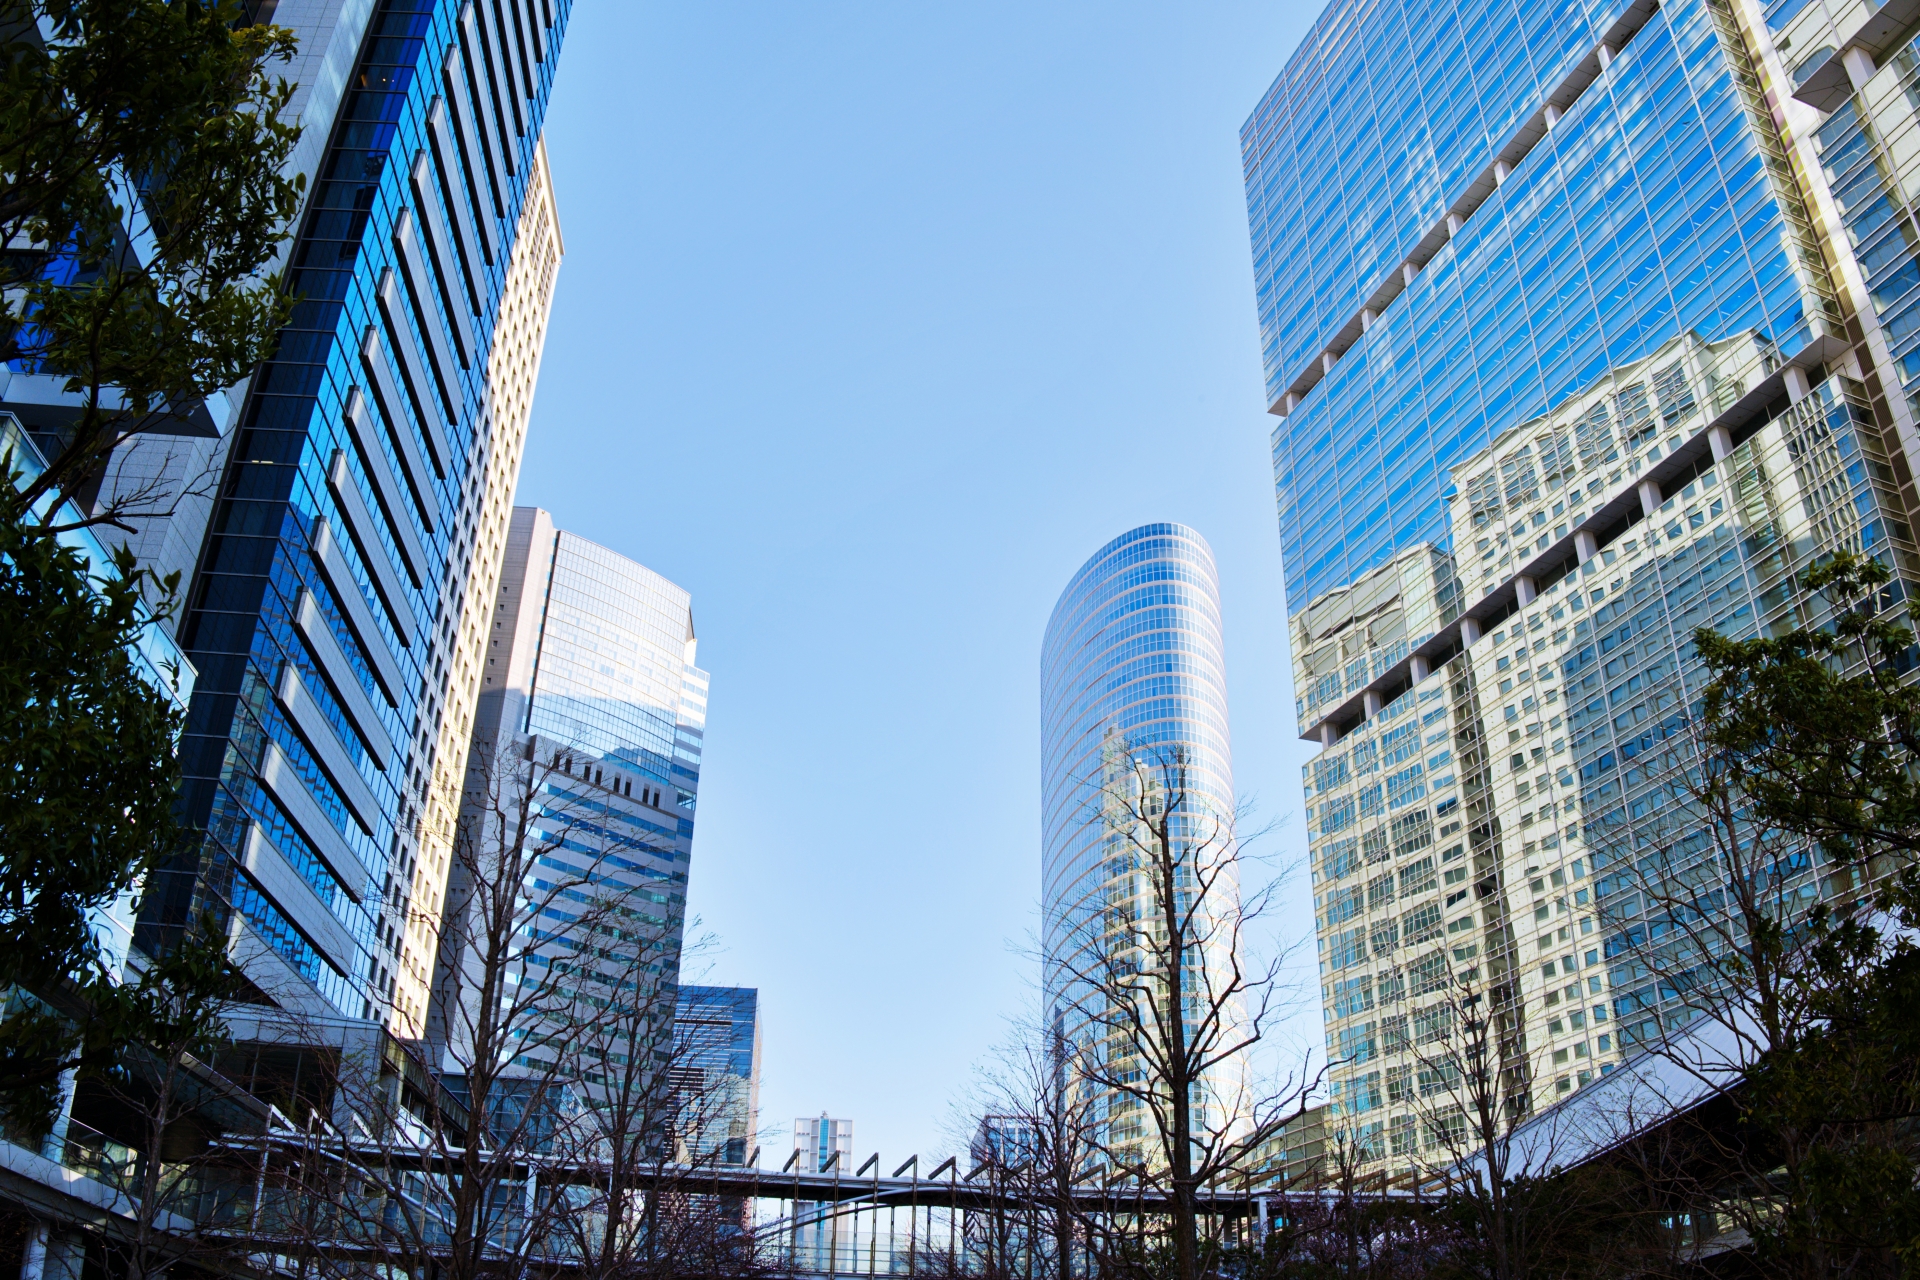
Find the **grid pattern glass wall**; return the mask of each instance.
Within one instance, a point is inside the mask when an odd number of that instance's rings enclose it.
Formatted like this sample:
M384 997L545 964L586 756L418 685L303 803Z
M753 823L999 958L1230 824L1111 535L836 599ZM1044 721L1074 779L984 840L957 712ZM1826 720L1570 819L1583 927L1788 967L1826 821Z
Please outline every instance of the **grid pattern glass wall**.
M1081 1043L1096 997L1072 975L1098 972L1107 907L1134 882L1132 860L1112 824L1106 788L1113 761L1137 752L1176 751L1185 754L1194 812L1231 825L1234 806L1218 583L1211 549L1198 533L1178 524L1152 524L1132 530L1101 548L1075 575L1057 602L1046 631L1041 658L1043 829L1042 897L1045 1000L1048 1018L1069 1043ZM1144 1137L1139 1121L1114 1113L1113 1141Z
M1765 5L1762 72L1783 97L1804 92L1821 103L1810 139L1838 226L1836 255L1865 305L1857 307L1869 343L1890 372L1885 390L1912 405L1920 385L1920 197L1920 41L1911 30L1840 74L1838 94L1822 95L1814 82L1817 73L1841 71L1839 50L1865 29L1881 7L1862 0L1773 0Z
M612 989L628 991L664 1037L677 984L699 781L709 676L695 665L697 649L689 593L640 564L554 526L544 509L517 506L513 511L468 761L469 825L490 841L515 838L481 825L502 820L486 797L517 794L526 783L529 838L551 845L538 858L542 866L607 887L635 925L627 938L638 954L608 954L573 935L574 925L557 925L568 946L602 951L598 974ZM452 935L442 943L441 965L472 964ZM451 897L463 902L467 885L461 872Z
M369 1017L386 994L375 973L395 958L391 920L434 915L441 906L437 889L418 902L391 902L394 884L413 884L429 757L443 718L471 715L446 703L447 669L483 493L489 415L487 369L508 262L570 6L568 0L377 0L327 143L290 264L290 289L301 299L273 357L257 373L236 433L179 639L201 672L183 750L190 814L208 833L197 852L153 879L142 924L157 936L203 909L226 917L242 967L271 1000Z
M692 664L692 629L689 593L637 563L563 530L556 543L532 699L524 732L566 743L603 757L630 760L664 787L680 787L690 835L693 798L697 791L708 685L706 675Z
M1603 1079L1641 1046L1685 1028L1688 1014L1645 966L1644 866L1685 866L1711 852L1702 817L1690 806L1688 724L1703 683L1689 637L1701 625L1744 638L1820 619L1791 579L1818 555L1841 548L1879 557L1901 576L1883 602L1899 617L1919 572L1902 494L1908 475L1881 387L1899 385L1873 324L1897 315L1851 287L1876 271L1841 253L1828 273L1805 211L1833 199L1815 162L1794 170L1764 97L1781 55L1757 9L1717 0L1683 0L1656 9L1620 4L1527 13L1504 4L1335 3L1242 133L1275 428L1273 447L1301 727L1326 748L1305 770L1331 1092L1328 1143L1390 1173L1449 1158L1458 1095L1433 1063L1449 1050L1448 996L1467 982L1490 994L1504 1023L1500 1067L1533 1111ZM1863 145L1842 112L1817 144L1831 174ZM1869 198L1849 197L1851 245L1868 244ZM1793 892L1818 892L1813 864Z
M677 991L674 1027L674 1065L687 1101L680 1107L681 1127L689 1158L738 1165L747 1164L758 1143L758 1093L760 1073L760 1033L757 989L684 985Z
M675 981L698 794L709 676L698 667L689 593L654 572L583 538L560 530L546 549L544 590L521 598L540 607L531 694L518 734L537 743L542 760L563 748L598 787L611 775L620 779L614 794L561 797L561 804L604 803L609 835L632 855L622 873L635 883L651 885L658 897L669 955L663 956L662 983Z
M1297 606L1423 542L1446 545L1445 476L1456 461L1685 331L1716 338L1758 329L1789 354L1806 346L1827 306L1825 272L1807 234L1798 196L1779 176L1778 139L1741 83L1742 58L1724 40L1725 17L1704 0L1662 6L1393 300L1274 432L1273 451L1289 597ZM1362 4L1340 2L1329 10L1242 131L1270 395L1278 402L1304 369L1317 366L1334 331L1358 316L1377 279L1401 269L1415 232L1439 225L1500 141L1535 109L1626 5L1534 8L1511 3Z
M492 641L513 515L512 494L518 477L562 246L544 146L538 146L502 296L488 372L490 430L485 449L478 518L471 526L472 550L447 663L446 708L426 758L430 761L410 885L395 885L393 903L438 901L452 877L447 869L456 860L457 816L464 801L470 741L480 721L476 702ZM384 986L389 1003L388 1025L398 1036L419 1036L413 1011L427 1006L441 932L424 911L387 924L387 934L400 940L392 963L375 969L376 990Z

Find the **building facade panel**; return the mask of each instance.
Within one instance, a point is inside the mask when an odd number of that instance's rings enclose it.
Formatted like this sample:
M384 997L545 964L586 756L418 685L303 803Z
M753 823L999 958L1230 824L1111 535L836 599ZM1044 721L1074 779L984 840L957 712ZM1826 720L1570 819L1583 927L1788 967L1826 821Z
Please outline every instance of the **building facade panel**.
M685 984L676 991L674 1026L674 1070L679 1074L684 1100L679 1109L679 1127L687 1159L740 1166L752 1164L759 1149L759 1100L762 1029L758 989Z
M689 593L626 557L556 527L546 510L516 506L501 551L502 574L487 621L475 724L465 766L467 809L462 818L490 851L515 836L483 828L524 807L529 853L545 871L600 886L624 923L624 941L611 947L579 933L580 926L557 926L562 951L585 957L577 971L621 991L652 983L629 998L663 1037L671 1028L699 785L708 677L698 666ZM443 970L474 963L462 950L461 931L450 928L436 961ZM459 910L465 870L455 875L448 895ZM599 934L613 927L604 920L584 926Z
M1115 807L1115 792L1133 760L1177 762L1188 791L1188 814L1174 821L1178 857L1212 859L1230 854L1235 813L1218 586L1212 551L1200 535L1185 526L1155 523L1124 533L1090 558L1064 589L1047 627L1041 662L1043 984L1046 1016L1062 1042L1104 1058L1110 1071L1130 1047L1104 1039L1100 1030L1106 1011L1091 980L1110 959L1109 913L1147 910L1148 891ZM1107 1141L1121 1148L1147 1140L1139 1103L1115 1095L1100 1101ZM1205 1123L1222 1124L1237 1111L1237 1067L1224 1063L1210 1080ZM1238 881L1228 874L1201 919L1223 919L1237 908ZM1220 967L1225 957L1208 955L1205 964Z
M1687 1025L1687 1012L1647 968L1646 867L1690 868L1712 852L1690 778L1703 677L1691 637L1700 626L1745 638L1822 620L1793 578L1836 549L1875 556L1897 574L1881 604L1900 618L1920 567L1913 547L1902 267L1913 234L1895 138L1913 132L1910 49L1816 112L1790 98L1860 15L1788 0L1764 12L1742 0L1704 0L1590 15L1572 77L1513 138L1483 190L1468 192L1398 291L1342 347L1297 276L1319 265L1274 257L1280 211L1378 242L1371 206L1314 187L1268 139L1320 136L1325 116L1370 115L1369 130L1414 138L1442 130L1440 104L1408 89L1391 109L1338 70L1354 52L1309 40L1247 125L1249 204L1274 412L1273 453L1301 729L1324 748L1304 769L1331 1096L1325 1118L1329 1154L1398 1173L1447 1157L1449 1004L1476 988L1503 1011L1503 1065L1527 1109L1549 1107ZM1416 14L1423 6L1334 4L1319 30ZM1480 81L1472 58L1452 97L1490 96L1506 111L1512 81ZM1502 21L1493 3L1461 5L1467 30ZM1353 280L1342 304L1361 309L1372 280L1336 261ZM1818 894L1822 875L1812 859L1791 892Z
M1445 539L1440 477L1458 458L1684 331L1719 336L1759 328L1789 354L1806 346L1831 320L1831 291L1797 191L1724 43L1729 18L1703 3L1662 6L1375 321L1274 433L1274 452L1289 595L1303 601L1384 563L1405 546ZM1263 273L1285 297L1293 292L1278 261ZM1298 370L1276 363L1269 376L1289 383ZM1339 110L1365 113L1366 101L1342 101ZM1341 222L1336 209L1314 206L1317 215Z
M429 834L450 824L449 795L436 794L435 773L451 744L456 779L472 724L478 654L462 651L461 622L492 489L513 477L488 468L500 422L489 365L498 348L510 265L503 256L479 266L471 323L480 352L470 366L443 360L437 386L381 386L407 371L369 370L361 352L377 343L382 357L445 346L445 297L461 292L436 276L450 264L417 262L426 289L394 288L419 196L409 177L431 143L428 119L448 107L447 60L461 62L460 17L476 0L381 0L303 17L328 45L306 51L317 81L303 96L306 114L337 100L328 119L308 118L307 146L320 139L306 211L288 256L289 286L300 299L275 354L254 376L232 437L180 629L181 645L207 675L196 693L183 746L189 812L208 836L196 853L153 877L141 921L153 946L194 912L238 913L340 1016L380 1019L408 1037L423 1030L435 918L444 898L445 858ZM510 148L517 163L499 201L470 209L502 244L514 244L536 180L538 133L571 6L563 0L542 10L546 56L520 90L518 126L457 157L441 157L443 194L457 199ZM355 952L344 966L277 908L244 871L242 852L255 825L287 856L332 907ZM317 617L345 657L348 670L320 671L303 636ZM277 759L302 796L280 797L261 782L264 768ZM328 861L297 828L317 812L327 828L313 837L351 853ZM306 725L274 694L295 669ZM412 510L393 510L393 475L410 477ZM340 85L328 79L349 36L358 48ZM393 744L389 759L367 749L370 739ZM339 694L342 675L359 683L359 696ZM315 754L321 724L338 729ZM371 707L378 725L349 727ZM337 882L343 863L364 883ZM369 436L386 455L365 457Z

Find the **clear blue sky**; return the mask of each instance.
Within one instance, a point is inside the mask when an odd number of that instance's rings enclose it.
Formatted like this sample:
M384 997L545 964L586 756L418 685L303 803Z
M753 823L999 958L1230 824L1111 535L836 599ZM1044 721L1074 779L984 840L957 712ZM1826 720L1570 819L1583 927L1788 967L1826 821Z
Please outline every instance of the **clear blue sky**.
M1290 3L692 3L583 0L575 6L547 131L566 246L518 499L689 588L712 694L690 906L723 941L706 979L761 988L765 1042L762 1120L773 1165L785 1158L794 1115L851 1116L860 1159L945 1149L949 1105L1033 991L1038 887L1038 652L1047 614L1073 571L1111 536L1150 520L1186 522L1211 540L1221 567L1237 786L1270 817L1290 817L1275 850L1305 850L1282 593L1237 131L1317 10ZM1277 924L1312 945L1309 891L1299 879ZM1306 998L1295 1025L1318 1037L1317 999Z

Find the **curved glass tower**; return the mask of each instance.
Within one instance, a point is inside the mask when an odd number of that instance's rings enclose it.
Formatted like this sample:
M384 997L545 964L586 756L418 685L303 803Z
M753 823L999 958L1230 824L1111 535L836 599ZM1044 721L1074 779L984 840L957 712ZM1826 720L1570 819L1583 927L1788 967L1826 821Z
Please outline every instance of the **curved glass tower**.
M1078 570L1057 602L1045 633L1041 666L1042 717L1044 978L1047 1017L1067 1043L1083 1045L1099 1013L1084 982L1105 931L1101 924L1106 907L1135 897L1129 843L1114 824L1109 786L1116 763L1145 752L1164 760L1175 754L1185 763L1189 801L1201 822L1231 823L1234 808L1218 587L1212 550L1196 531L1177 524L1152 524L1130 530L1103 547ZM1116 1114L1110 1141L1126 1141L1126 1121Z

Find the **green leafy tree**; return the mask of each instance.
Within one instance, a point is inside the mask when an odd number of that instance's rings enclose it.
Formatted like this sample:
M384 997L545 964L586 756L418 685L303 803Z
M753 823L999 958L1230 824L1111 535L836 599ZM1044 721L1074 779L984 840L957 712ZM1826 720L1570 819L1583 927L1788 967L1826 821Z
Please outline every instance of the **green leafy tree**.
M1694 637L1711 676L1702 708L1707 776L1716 808L1722 878L1731 891L1755 877L1736 874L1743 853L1765 867L1791 865L1791 849L1817 852L1822 894L1808 906L1768 880L1744 902L1737 939L1710 949L1728 973L1793 998L1754 1002L1761 1052L1747 1068L1741 1096L1743 1164L1755 1174L1753 1199L1773 1206L1747 1222L1762 1268L1780 1276L1892 1276L1920 1274L1920 1135L1920 957L1912 932L1920 917L1920 691L1912 685L1914 634L1889 614L1896 601L1891 571L1874 560L1842 552L1805 574L1801 583L1823 607L1824 621L1770 638L1737 641L1703 629Z
M1885 855L1920 853L1920 691L1905 678L1913 663L1914 635L1882 610L1891 600L1892 573L1877 561L1842 552L1803 575L1805 589L1826 599L1831 615L1830 625L1796 628L1778 637L1739 641L1702 628L1694 638L1711 676L1704 703L1708 747L1728 763L1731 783L1750 805L1755 819L1810 838L1836 865L1867 873ZM1911 915L1915 907L1913 869L1882 867L1897 872L1885 886L1898 908Z
M293 89L268 71L293 55L294 37L288 29L247 23L238 0L0 0L0 237L9 248L0 258L0 358L20 370L60 376L79 405L46 471L18 490L0 489L0 510L74 513L63 505L99 477L115 447L241 380L265 354L291 308L271 270L298 209L304 178L287 172L299 126L280 117ZM166 510L168 495L142 490L84 519L112 524Z
M211 1047L212 1012L182 992L209 964L204 952L219 945L206 929L188 932L179 957L169 957L130 983L113 971L94 932L94 913L129 891L184 838L176 814L179 772L174 746L180 716L168 696L142 672L134 648L151 617L141 598L148 579L122 550L105 576L95 577L78 551L0 518L0 821L0 984L9 991L10 1015L0 1022L0 1110L20 1128L43 1129L64 1073L104 1069L123 1044L161 1039ZM183 1018L203 1025L191 1035L180 1030ZM201 983L192 990L215 995L218 983Z
M75 404L45 470L21 476L7 457L0 492L0 928L0 976L7 1012L0 1024L0 1113L20 1128L41 1129L74 1077L108 1069L130 1043L196 1056L218 1044L223 945L213 924L193 928L123 982L92 935L91 914L131 890L184 839L177 822L176 715L167 698L144 678L132 653L155 601L169 601L177 582L156 582L123 553L98 577L54 536L73 527L165 513L172 494L142 489L84 511L80 504L118 446L240 381L265 354L291 308L273 271L299 205L304 179L288 171L299 126L281 118L293 89L270 71L294 53L292 32L249 22L238 0L0 0L0 323L0 358L16 371L56 376Z

